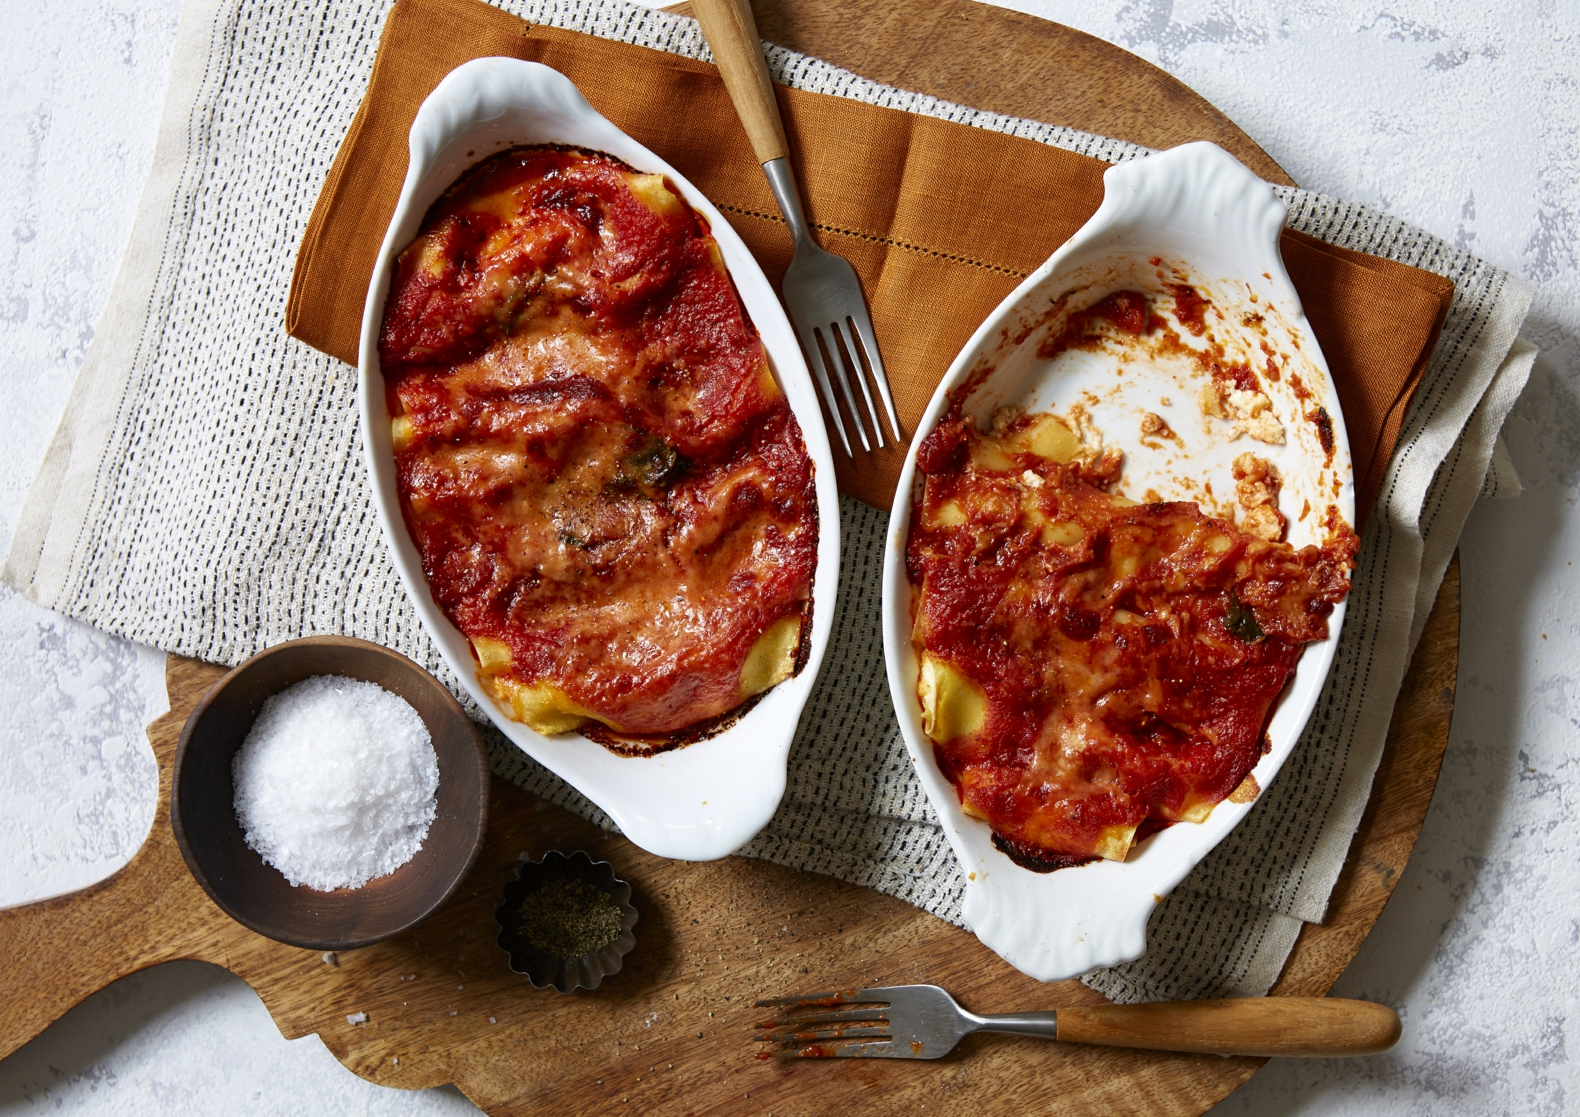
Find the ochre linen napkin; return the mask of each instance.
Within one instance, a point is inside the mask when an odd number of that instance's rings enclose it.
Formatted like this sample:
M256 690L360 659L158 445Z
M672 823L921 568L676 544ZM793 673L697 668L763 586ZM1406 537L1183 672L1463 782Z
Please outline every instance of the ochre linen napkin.
M1102 161L1025 139L833 96L775 87L809 216L824 246L850 260L861 277L902 425L909 437L951 360L988 313L1094 213L1103 196ZM714 66L670 54L526 22L476 0L399 0L387 18L367 93L319 195L297 257L287 312L289 334L349 364L357 360L361 316L373 262L405 178L409 127L421 102L450 70L474 57L507 56L545 63L568 76L600 113L676 167L725 213L776 287L791 257L791 241ZM1454 292L1453 282L1429 272L1285 231L1283 256L1337 384L1355 462L1358 513L1363 522L1374 501L1412 394L1426 367ZM892 447L856 463L835 455L840 490L879 508L890 507L904 449Z
M494 0L536 23L598 34L608 43L537 32L479 5L407 3L387 22L388 0L184 0L158 142L122 266L63 418L20 512L0 578L41 605L127 639L229 666L285 639L335 632L391 646L462 691L419 621L384 546L361 458L353 374L332 355L353 358L367 274L404 170L407 124L424 92L470 54L533 52L569 69L602 108L709 188L773 267L788 250L766 196L710 69L612 43L642 44L695 58L706 53L694 21L612 0ZM1357 564L1346 623L1331 673L1302 744L1250 815L1155 911L1143 958L1085 979L1111 999L1128 1002L1267 993L1306 922L1322 921L1365 804L1412 647L1536 351L1517 338L1532 292L1501 270L1392 216L1308 191L1284 190L1293 226L1334 243L1432 269L1455 284L1452 304L1418 388L1411 368L1427 347L1418 273L1291 239L1285 249L1344 382L1352 429L1370 423L1373 471L1413 390ZM834 112L812 95L784 94L818 217L848 231L821 235L846 251L876 246L862 263L911 416L976 319L1095 205L1098 166L1030 143L991 138L1009 132L1114 160L1141 154L1129 143L978 111L875 83L777 47L769 65L797 88L923 113ZM864 885L958 923L966 884L901 742L883 671L879 590L887 516L859 500L842 498L840 600L828 658L798 727L779 813L742 854ZM907 169L864 217L865 194L840 195L840 159L865 159L876 121L897 120L904 133L883 150L948 178ZM597 822L598 809L494 732L485 731L497 775ZM296 331L328 352L282 338L288 265L323 194L296 280ZM919 276L974 303L963 319L934 289L900 287L883 269ZM1008 230L1045 241L1023 249L977 212L990 205ZM1024 216L980 189L982 181L1017 195ZM822 117L856 122L838 134L813 131ZM940 136L962 154L951 161L936 155ZM1058 194L1083 200L1060 219ZM980 165L985 154L1030 166ZM362 104L378 56L377 93ZM927 251L957 255L954 272ZM969 122L982 137L932 118ZM931 310L912 313L895 290ZM828 153L805 136L839 140Z

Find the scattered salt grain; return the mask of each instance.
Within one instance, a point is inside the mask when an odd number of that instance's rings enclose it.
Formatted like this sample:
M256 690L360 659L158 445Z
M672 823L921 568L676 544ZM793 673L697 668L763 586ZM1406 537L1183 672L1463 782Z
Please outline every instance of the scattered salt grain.
M349 1025L356 1025L365 1024L368 1018L366 1013L360 1011L355 1013L347 1014L346 1019Z
M322 962L327 965L338 966L338 955L334 952L325 952L322 956Z
M436 813L437 761L428 729L410 704L375 684L339 676L314 676L266 699L252 728L233 760L234 807L247 843L292 884L324 891L359 887L406 864L421 847Z

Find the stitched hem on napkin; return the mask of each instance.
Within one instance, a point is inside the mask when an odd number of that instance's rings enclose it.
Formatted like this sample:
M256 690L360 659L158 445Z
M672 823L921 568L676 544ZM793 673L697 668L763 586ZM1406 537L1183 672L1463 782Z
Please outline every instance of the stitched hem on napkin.
M120 635L182 654L233 664L272 642L316 632L352 633L400 649L454 684L412 614L382 547L361 468L351 370L280 334L293 251L369 76L379 23L353 0L188 0L153 167L111 302L19 524L3 577L35 600ZM1472 500L1487 482L1502 421L1529 372L1533 350L1516 340L1530 291L1492 266L1381 213L1302 191L1281 189L1294 228L1339 245L1425 268L1454 281L1455 295L1383 479L1381 500L1366 530L1347 623L1331 677L1298 751L1244 822L1157 911L1146 956L1086 980L1116 999L1266 992L1303 921L1320 919L1366 799L1410 649ZM912 774L888 706L876 625L877 575L885 518L877 510L845 499L839 630L792 750L790 781L782 811L742 853L860 881L958 922L961 876ZM1145 154L1135 145L972 110L869 81L776 47L770 63L782 83L948 119L1118 161ZM606 0L543 2L504 5L532 21L706 58L694 22ZM597 820L595 807L495 736L495 766L504 776Z

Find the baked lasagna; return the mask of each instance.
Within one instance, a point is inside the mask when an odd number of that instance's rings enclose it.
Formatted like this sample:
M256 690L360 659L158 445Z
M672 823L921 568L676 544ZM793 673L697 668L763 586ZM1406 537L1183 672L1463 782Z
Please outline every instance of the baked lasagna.
M1324 545L1299 548L1261 538L1188 502L1136 503L1108 490L1118 474L1119 454L1087 454L1077 431L1055 416L1002 412L987 433L962 415L959 396L917 450L920 476L905 557L914 607L913 642L920 662L918 700L939 768L957 790L963 811L991 826L996 846L1028 869L1048 871L1100 858L1123 859L1136 841L1175 822L1200 822L1226 796L1255 794L1249 774L1266 747L1265 727L1306 643L1327 638L1327 616L1347 592L1357 540L1334 508L1326 512ZM1267 488L1271 471L1240 461L1241 480Z
M436 603L472 644L479 679L505 712L544 734L581 729L620 751L649 751L703 735L798 669L809 624L818 529L812 461L707 224L666 181L601 153L541 146L506 150L478 163L438 200L398 262L384 314L380 345L402 511Z

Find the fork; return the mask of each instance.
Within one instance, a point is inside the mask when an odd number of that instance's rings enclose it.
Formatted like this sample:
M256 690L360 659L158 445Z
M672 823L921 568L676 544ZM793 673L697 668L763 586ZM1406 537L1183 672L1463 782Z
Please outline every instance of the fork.
M1320 997L1265 997L1123 1005L1106 1004L1018 1014L983 1016L962 1009L942 987L911 985L759 1000L756 1007L777 1009L774 1017L757 1023L755 1040L772 1046L758 1057L804 1058L841 1057L936 1059L948 1054L964 1036L980 1030L1091 1044L1222 1055L1319 1057L1374 1054L1391 1048L1400 1036L1401 1024L1393 1009L1370 1002Z
M883 428L861 360L864 355L896 442L902 442L900 427L870 318L857 275L848 261L819 247L811 235L789 159L789 149L749 0L693 0L692 7L793 239L795 252L782 282L782 294L799 339L847 456L855 457L829 377L832 370L864 451L872 450L851 383L858 384L878 448L885 445Z

